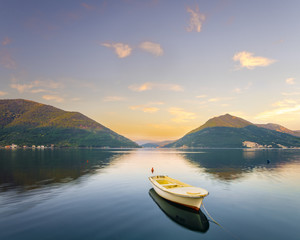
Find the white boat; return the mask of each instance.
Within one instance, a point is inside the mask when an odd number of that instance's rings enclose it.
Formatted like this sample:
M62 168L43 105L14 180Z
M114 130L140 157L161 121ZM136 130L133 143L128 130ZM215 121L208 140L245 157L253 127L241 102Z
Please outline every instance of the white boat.
M156 193L163 198L176 203L192 208L199 211L204 197L208 195L208 191L202 188L192 186L174 179L167 176L153 176L148 178L149 179Z

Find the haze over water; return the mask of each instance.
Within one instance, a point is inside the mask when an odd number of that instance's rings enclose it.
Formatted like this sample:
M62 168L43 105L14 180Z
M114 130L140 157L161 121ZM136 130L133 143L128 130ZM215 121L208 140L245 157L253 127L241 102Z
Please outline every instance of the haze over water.
M120 150L78 149L60 150L0 150L0 239L174 239L299 239L300 233L298 225L300 216L299 196L300 198L300 150L209 149L199 150L150 149ZM207 189L210 194L204 200L204 205L208 212L222 227L213 223L204 209L198 214L189 212L154 195L148 177L153 166L156 174L165 174L187 183ZM191 223L187 219L195 219Z

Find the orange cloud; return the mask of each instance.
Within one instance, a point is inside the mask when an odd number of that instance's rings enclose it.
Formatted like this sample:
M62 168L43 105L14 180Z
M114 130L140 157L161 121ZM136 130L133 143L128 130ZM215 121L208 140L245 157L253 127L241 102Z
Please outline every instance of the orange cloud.
M194 119L196 118L196 114L192 112L188 112L181 108L173 107L169 109L169 113L175 116L172 120L173 121L177 123L189 122L189 121Z
M23 84L17 83L17 81L14 77L12 80L12 84L9 86L14 89L15 89L20 93L26 92L29 91L32 93L50 92L52 91L48 90L50 88L51 89L56 89L63 88L63 84L59 82L49 81L41 81L37 80L26 84L27 83ZM49 88L48 89L42 89L39 87L47 88ZM38 89L35 89L36 88Z
M49 101L62 102L64 101L64 99L58 96L54 95L44 95L42 98Z
M189 32L195 31L197 32L201 32L202 27L203 23L206 19L206 17L205 15L200 13L199 10L198 6L197 5L195 10L194 10L189 7L187 7L187 12L191 14L190 15L189 26L185 29Z
M154 89L160 90L175 91L183 91L183 90L182 86L175 84L169 84L157 83L147 82L141 85L133 85L129 86L129 90L130 88L132 91L143 92L141 91L146 91Z
M86 9L89 10L93 10L94 8L94 7L84 2L80 4L82 5L80 6L82 6Z
M140 48L143 50L148 52L154 55L159 56L163 55L163 50L161 46L160 45L160 44L147 41L142 43L141 43L139 47Z
M156 107L154 107L143 105L137 105L135 106L130 106L130 109L133 110L138 110L148 113L153 113L158 111L160 109Z
M129 45L121 43L102 43L101 45L109 48L113 48L115 51L115 52L119 58L123 58L127 57L131 54L132 50L132 49Z
M12 41L13 40L7 37L6 36L2 42L3 47L4 46L10 44Z
M253 53L252 53L244 51L243 52L239 52L234 55L233 58L234 61L239 61L240 63L239 68L244 68L253 69L256 67L265 67L270 65L276 61L277 60L269 59L264 57L258 56L253 56Z
M7 92L0 91L0 96L4 96L8 94Z
M285 80L287 84L291 85L295 84L295 78L288 78Z

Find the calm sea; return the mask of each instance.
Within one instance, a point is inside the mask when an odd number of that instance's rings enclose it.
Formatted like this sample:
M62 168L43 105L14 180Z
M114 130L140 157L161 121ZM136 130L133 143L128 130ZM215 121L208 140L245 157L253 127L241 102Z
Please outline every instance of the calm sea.
M300 240L300 150L283 149L279 150L224 149L220 150L173 150L169 149L107 150L92 149L42 150L29 150L0 150L0 239L6 240L15 239L137 239L268 239L275 240L279 239ZM200 212L193 212L160 198L153 190L148 179L152 166L155 174L164 174L190 184L207 189L210 194L204 200L205 211L202 205ZM212 222L211 217L218 223Z

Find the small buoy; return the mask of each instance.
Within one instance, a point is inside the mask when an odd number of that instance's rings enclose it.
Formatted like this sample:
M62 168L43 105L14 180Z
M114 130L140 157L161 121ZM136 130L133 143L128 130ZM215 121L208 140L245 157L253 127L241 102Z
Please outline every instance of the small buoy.
M267 164L271 163L270 162L270 160L267 160Z
M151 172L153 173L154 172L154 168L152 166Z
M87 162L88 164L88 159Z

